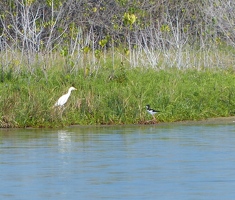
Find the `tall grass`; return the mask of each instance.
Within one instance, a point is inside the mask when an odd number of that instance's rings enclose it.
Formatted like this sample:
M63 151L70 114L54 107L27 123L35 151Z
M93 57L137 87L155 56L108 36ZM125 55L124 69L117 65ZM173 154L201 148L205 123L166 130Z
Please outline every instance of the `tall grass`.
M145 109L145 104L162 111L157 117L158 122L169 122L185 120L197 120L211 117L226 116L234 115L235 103L235 95L234 88L235 82L233 69L193 69L181 70L175 67L164 69L144 68L138 67L134 68L118 61L112 62L103 62L98 69L94 69L93 66L79 67L75 71L71 72L66 71L64 67L64 62L58 59L57 63L47 68L45 74L40 63L30 76L27 70L22 68L18 71L10 70L1 71L0 96L0 127L53 127L64 126L74 124L86 125L93 124L131 124L144 123L152 119ZM78 91L73 91L69 99L63 112L54 109L53 106L56 101L62 94L66 93L70 86L76 87Z

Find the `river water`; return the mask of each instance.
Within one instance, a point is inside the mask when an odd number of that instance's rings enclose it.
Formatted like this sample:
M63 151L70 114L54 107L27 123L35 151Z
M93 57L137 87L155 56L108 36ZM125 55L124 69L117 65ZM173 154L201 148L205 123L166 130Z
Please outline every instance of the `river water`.
M142 199L178 200L187 199L205 199L216 200L235 199L235 123L228 123L216 124L173 124L133 126L75 127L71 127L58 130L54 129L0 129L0 199L35 200L47 199L66 200L77 199L81 200L114 199L131 199L135 200Z

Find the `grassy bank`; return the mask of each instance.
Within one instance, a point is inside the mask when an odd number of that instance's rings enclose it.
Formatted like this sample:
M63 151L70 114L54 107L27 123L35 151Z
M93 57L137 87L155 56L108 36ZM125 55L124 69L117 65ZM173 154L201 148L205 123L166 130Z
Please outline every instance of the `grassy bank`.
M195 70L191 69L187 70L170 69L166 70L141 69L135 68L131 69L121 65L113 69L104 67L95 73L88 73L83 69L73 73L67 73L52 68L47 71L47 76L40 70L29 76L27 72L13 73L9 71L1 73L0 94L0 110L1 114L0 127L55 127L76 124L86 125L91 124L132 124L143 123L152 119L145 109L145 105L149 104L154 108L162 111L157 117L158 122L166 122L186 120L197 120L212 117L230 116L234 115L235 107L235 91L234 87L235 83L234 74L232 70ZM78 91L73 91L66 105L66 108L63 113L53 108L54 103L62 94L66 93L70 86L76 87Z

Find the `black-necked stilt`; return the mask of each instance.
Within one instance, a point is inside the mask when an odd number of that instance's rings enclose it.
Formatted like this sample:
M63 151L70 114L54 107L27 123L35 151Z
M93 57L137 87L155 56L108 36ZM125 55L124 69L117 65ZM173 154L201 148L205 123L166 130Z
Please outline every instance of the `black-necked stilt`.
M150 108L150 105L146 105L147 112L152 115L154 120L156 120L155 116L154 115L159 112L161 112L159 110L155 110Z

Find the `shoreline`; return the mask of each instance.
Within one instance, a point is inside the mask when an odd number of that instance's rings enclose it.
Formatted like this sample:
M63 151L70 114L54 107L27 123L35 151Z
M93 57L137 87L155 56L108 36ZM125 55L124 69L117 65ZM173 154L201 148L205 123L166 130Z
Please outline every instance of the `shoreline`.
M128 126L149 126L174 125L174 124L179 125L200 125L198 124L205 125L221 125L234 124L235 126L235 116L231 116L229 117L217 117L205 119L194 121L195 120L190 120L171 122L166 122L148 123L130 124L121 124L103 125L73 125L67 126L67 128L82 127L82 128L91 127L112 127L119 126L117 127ZM65 126L64 128L66 128Z
M0 130L12 130L23 129L27 130L31 129L40 130L46 129L47 130L53 130L71 128L79 128L77 127L84 128L99 128L110 127L114 127L140 126L156 126L175 125L223 125L234 124L235 126L235 116L232 116L228 117L217 117L199 120L198 121L190 120L181 121L171 122L159 122L155 123L129 124L123 124L99 125L79 125L73 124L75 125L70 125L63 127L58 127L52 128L44 127L40 128L34 127L28 127L22 128L23 127L16 128L18 127L12 128L0 128Z
M209 124L213 125L218 124L218 125L229 124L235 124L235 116L231 116L229 117L217 117L205 119L195 121L191 120L188 120L176 122L171 122L172 124L176 123L174 124L190 124L188 125L193 124L191 125L196 124L200 124L204 125ZM167 121L166 123L168 123Z

